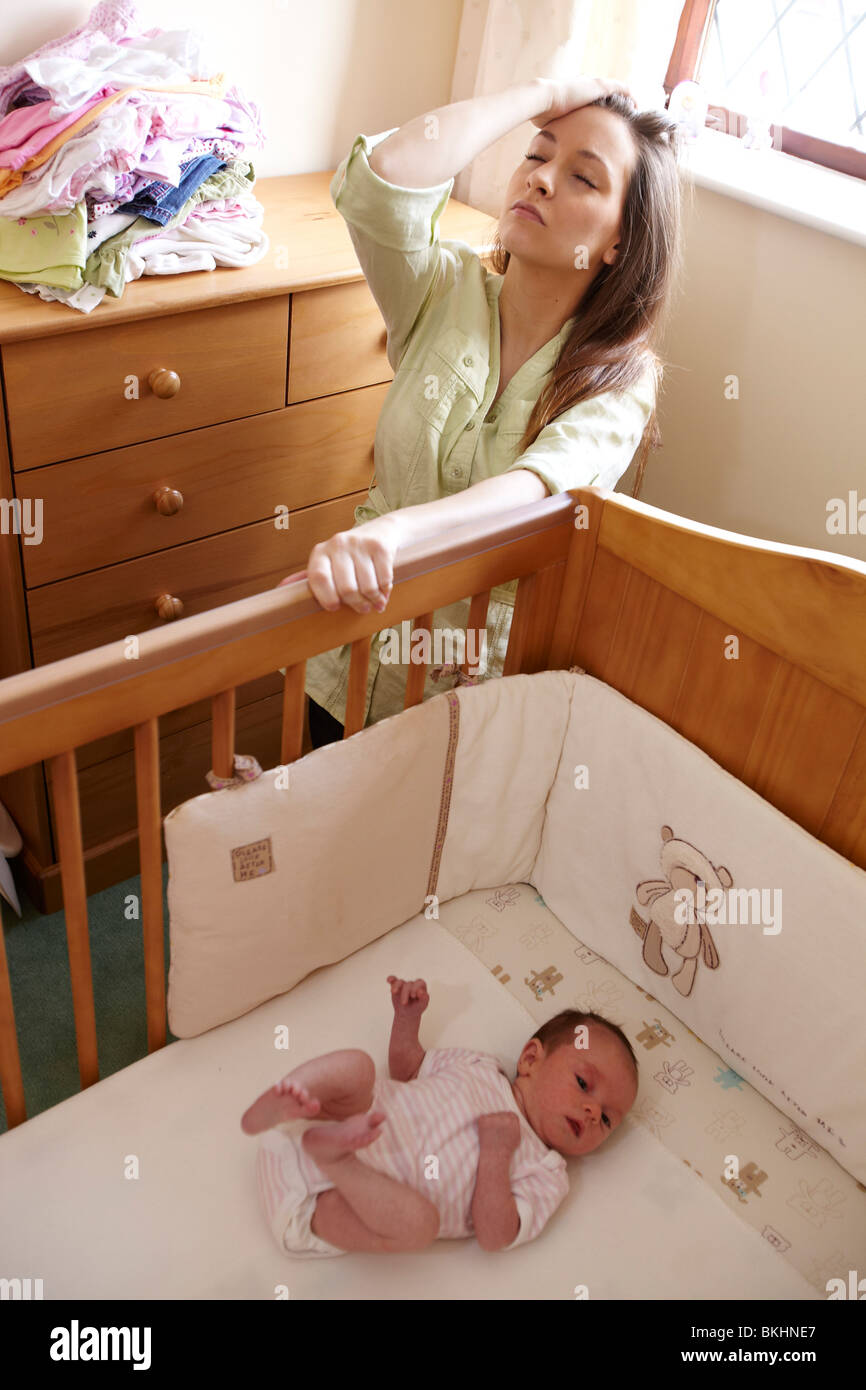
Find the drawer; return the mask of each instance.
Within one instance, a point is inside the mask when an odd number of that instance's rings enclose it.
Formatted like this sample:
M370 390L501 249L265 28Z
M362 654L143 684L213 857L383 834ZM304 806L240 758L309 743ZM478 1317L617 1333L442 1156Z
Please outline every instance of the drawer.
M55 465L15 476L18 499L42 503L42 543L21 545L26 585L32 588L273 517L278 506L289 508L289 531L295 524L294 514L315 504L370 487L374 469L373 445L378 416L388 388L384 385L341 394L332 400L318 400L172 438Z
M287 400L288 404L393 380L393 374L386 354L387 333L381 314L366 281L362 281L292 294L291 339Z
M354 525L354 509L367 497L364 491L311 507L292 515L289 530L278 529L272 521L263 521L220 535L31 590L28 594L34 665L38 666L160 626L164 620L157 612L158 599L176 599L182 606L176 617L191 616L271 588L292 571L304 568L314 544Z
M74 334L7 344L3 355L13 468L19 470L86 455L277 409L284 406L288 339L288 297L282 296L102 328Z

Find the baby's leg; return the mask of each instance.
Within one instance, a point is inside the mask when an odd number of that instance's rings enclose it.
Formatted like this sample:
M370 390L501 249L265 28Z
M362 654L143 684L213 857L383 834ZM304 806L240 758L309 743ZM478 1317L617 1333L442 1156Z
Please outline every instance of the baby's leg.
M332 1052L312 1059L300 1065L258 1098L241 1117L241 1129L250 1136L296 1118L341 1120L367 1110L371 1106L375 1079L375 1064L369 1055L361 1050L347 1049Z
M360 1114L342 1122L305 1131L301 1143L333 1184L335 1189L320 1194L312 1223L313 1232L341 1249L358 1251L415 1250L426 1248L437 1237L440 1221L435 1205L412 1188L371 1168L358 1160L354 1150L367 1145L384 1118L380 1111L370 1115Z
M408 1239L405 1230L398 1238L382 1236L371 1229L362 1221L337 1188L331 1188L318 1195L311 1225L312 1232L343 1251L358 1253L399 1253L427 1248L433 1242L425 1238L419 1238L414 1243Z

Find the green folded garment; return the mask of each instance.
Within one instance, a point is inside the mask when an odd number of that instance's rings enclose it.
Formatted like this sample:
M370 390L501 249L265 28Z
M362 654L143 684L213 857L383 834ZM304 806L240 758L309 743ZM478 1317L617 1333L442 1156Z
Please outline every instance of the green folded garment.
M224 168L216 171L197 188L190 198L163 227L144 217L139 217L121 232L103 242L86 260L83 279L96 286L102 286L114 297L122 296L125 285L125 267L131 246L146 237L154 237L186 220L196 205L203 202L249 195L255 182L255 173L252 164L243 160L230 160Z
M0 278L27 283L38 283L67 290L76 290L83 285L83 271L87 258L87 220L85 203L83 199L69 212L64 214L44 213L28 218L0 218Z

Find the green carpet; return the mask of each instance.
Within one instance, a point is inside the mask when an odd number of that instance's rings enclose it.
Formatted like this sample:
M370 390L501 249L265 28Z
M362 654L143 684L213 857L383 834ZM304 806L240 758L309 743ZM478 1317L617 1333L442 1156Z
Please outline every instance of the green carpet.
M41 916L18 886L23 918L18 919L9 904L2 903L4 930L28 1119L80 1092L64 913ZM88 916L98 1044L99 1075L103 1079L147 1055L140 879L138 875L88 898ZM163 865L163 898L166 980L169 960L168 919L166 892L168 865ZM127 918L128 899L134 896L138 905L139 918ZM0 1098L0 1134L7 1129L5 1106ZM168 1042L176 1040L168 1030Z

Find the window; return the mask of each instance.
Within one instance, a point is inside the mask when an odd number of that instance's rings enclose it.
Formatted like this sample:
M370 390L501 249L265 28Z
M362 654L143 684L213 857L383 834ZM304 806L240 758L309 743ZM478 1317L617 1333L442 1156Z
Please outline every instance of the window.
M745 133L750 115L760 114L763 95L767 94L774 148L866 180L866 0L686 0L664 86L668 96L679 81L689 78L701 82L711 105L707 123L736 137Z

